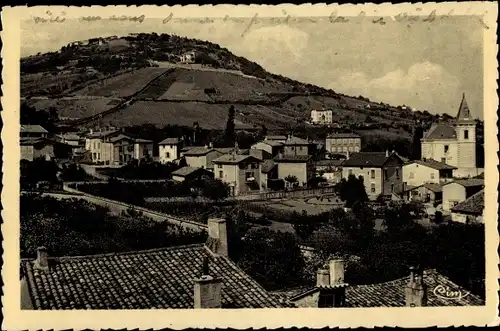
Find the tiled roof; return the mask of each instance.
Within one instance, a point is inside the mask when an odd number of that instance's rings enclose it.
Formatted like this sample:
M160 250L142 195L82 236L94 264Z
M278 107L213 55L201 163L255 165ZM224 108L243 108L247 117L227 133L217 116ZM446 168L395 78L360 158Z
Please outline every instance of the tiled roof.
M136 138L134 139L135 143L152 143L153 141L151 140L139 138Z
M274 158L274 161L279 163L282 162L295 162L304 163L310 160L313 157L310 155L279 155Z
M123 140L129 140L134 141L134 139L130 137L123 134L121 134L115 137L110 138L109 141L113 143L116 142Z
M264 140L257 143L264 143L270 146L275 147L279 147L284 145L284 143L283 141L275 140Z
M227 147L223 148L213 148L217 151L223 154L228 154L234 151L235 149L235 147Z
M283 135L278 135L272 136L274 135L268 135L270 136L265 136L265 140L286 140L287 138L287 136Z
M410 162L409 164L414 163L415 163L432 168L438 170L450 170L457 169L456 167L449 165L445 163L441 162L431 159L426 159L424 160L415 160Z
M27 146L27 145L46 144L51 144L54 142L48 139L35 137L21 137L20 140L20 145Z
M76 134L66 133L67 134L62 134L58 136L61 138L67 140L80 140L81 138L80 136Z
M202 170L201 168L185 166L177 170L172 172L172 176L183 176L181 177L187 176L197 171Z
M435 139L439 140L440 139L456 139L456 133L455 129L451 125L442 123L436 124L438 123L433 123L435 124L432 124L429 130L424 134L423 139L427 139L431 140Z
M309 141L306 140L298 137L292 136L285 141L285 145L309 145Z
M39 125L21 125L21 132L32 133L48 133L48 131L41 126Z
M194 308L193 292L194 280L200 276L204 257L209 259L209 275L222 278L222 306L229 308L279 308L283 306L270 294L225 256L216 256L203 244L124 253L51 259L50 271L44 273L34 268L34 262L22 260L23 273L27 276L30 295L35 309L141 309Z
M245 155L225 154L223 155L222 155L218 158L214 160L213 159L213 163L226 164L237 164L244 161L258 162L262 161L255 157L250 155Z
M180 142L179 138L167 138L163 140L158 144L161 145L175 145L180 143Z
M405 288L409 281L409 276L395 280L382 283L350 286L346 287L345 301L347 307L405 307ZM457 285L434 269L424 270L424 282L427 286L427 306L435 307L458 306L480 306L485 304L484 300ZM313 293L319 289L313 286L294 289L287 291L273 292L276 297L284 302L289 301L293 302L294 299L302 297L304 293L308 292ZM445 298L437 294L442 288L458 291L462 294L462 298Z
M114 135L112 134L117 134L121 131L115 130L107 130L109 131L95 132L91 133L87 135L87 138L103 138L107 136Z
M468 213L476 215L482 215L484 208L484 190L481 190L468 198L464 201L454 206L451 210L453 212L464 213Z
M394 153L390 154L388 158L385 152L357 152L359 153L354 153L350 155L349 159L345 160L342 165L345 167L382 167L386 162L391 155L393 155L399 158L399 156Z
M340 138L360 138L362 137L358 134L354 133L333 133L327 136L329 137L326 138L335 138L333 139Z
M346 289L346 303L351 307L401 307L405 306L405 287L409 280L409 276L383 283L376 284L352 286ZM424 271L424 282L427 286L427 306L477 306L486 304L482 299L460 287L444 276L439 273L434 269ZM434 291L438 286L451 289L454 291L460 290L462 294L462 298L456 299L443 298L435 294Z
M470 178L466 179L458 179L451 182L449 183L457 183L465 187L471 187L484 186L484 179L476 178Z
M185 156L201 156L205 155L214 150L213 148L205 147L194 147L190 148L185 152L184 153Z
M341 166L344 161L343 159L336 160L332 159L326 159L324 160L320 160L316 161L316 166L321 167L329 167L327 166L336 167Z
M261 166L261 172L263 173L267 173L271 171L276 165L276 164L273 160L269 159L265 160L264 160Z

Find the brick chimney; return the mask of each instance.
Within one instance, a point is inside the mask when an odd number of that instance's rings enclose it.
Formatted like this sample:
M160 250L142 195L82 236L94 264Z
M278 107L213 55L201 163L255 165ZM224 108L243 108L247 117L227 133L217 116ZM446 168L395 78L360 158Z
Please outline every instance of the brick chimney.
M320 268L317 272L317 279L316 286L321 287L329 286L330 284L330 274L329 270L324 268Z
M37 247L37 258L34 263L34 268L40 270L44 271L48 271L49 270L48 261L48 255L46 247Z
M222 308L222 299L221 286L222 282L220 278L216 278L209 275L208 258L205 257L203 261L203 271L201 277L194 280L194 308Z
M344 261L341 259L336 258L329 261L330 284L332 286L343 284L344 284Z
M410 279L405 289L405 302L407 307L419 307L427 305L427 288L423 280L423 273L420 271L416 271L415 267L410 267Z
M208 237L206 245L214 254L217 254L228 257L228 247L227 228L225 219L217 218L213 218L208 220Z

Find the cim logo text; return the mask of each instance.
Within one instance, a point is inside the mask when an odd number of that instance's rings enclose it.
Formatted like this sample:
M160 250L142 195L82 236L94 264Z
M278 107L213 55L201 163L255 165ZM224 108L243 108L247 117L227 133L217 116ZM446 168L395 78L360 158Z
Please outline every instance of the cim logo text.
M440 285L439 285L434 288L433 292L436 296L440 298L445 299L459 300L464 298L470 293L466 293L464 294L459 290L454 290L449 288L451 287Z

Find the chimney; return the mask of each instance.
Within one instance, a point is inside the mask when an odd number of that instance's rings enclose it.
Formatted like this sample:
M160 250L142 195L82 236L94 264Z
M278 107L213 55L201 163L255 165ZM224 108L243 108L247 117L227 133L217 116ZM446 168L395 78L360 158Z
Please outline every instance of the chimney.
M425 284L423 280L423 273L419 271L417 272L414 267L410 267L410 279L405 289L405 301L407 307L419 307L427 305L427 289Z
M386 157L390 156L389 155L389 151L387 149L386 151Z
M346 159L349 159L350 155L349 151L347 151L346 155Z
M329 261L330 284L332 286L343 284L344 284L344 261L341 259L333 259Z
M210 141L208 146L209 148L213 148L213 143L211 142Z
M43 271L47 271L49 270L48 261L48 255L46 247L37 247L37 258L34 263L34 268Z
M206 256L203 260L203 268L201 277L194 280L194 308L202 309L207 308L222 308L221 287L222 282L220 278L215 278L209 275L209 270L208 259Z
M317 279L316 286L321 287L325 287L330 285L330 272L329 270L324 268L320 268L317 272Z
M217 254L228 257L228 242L227 233L226 220L221 218L213 218L208 220L208 237L206 245L214 254Z

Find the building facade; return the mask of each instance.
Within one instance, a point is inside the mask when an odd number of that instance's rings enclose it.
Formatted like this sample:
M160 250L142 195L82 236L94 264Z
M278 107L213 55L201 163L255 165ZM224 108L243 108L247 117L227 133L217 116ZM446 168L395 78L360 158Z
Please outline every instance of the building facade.
M449 213L453 207L464 201L471 196L480 191L484 188L484 179L462 179L450 182L443 185L443 212Z
M453 171L457 168L434 160L426 160L417 160L406 163L403 167L403 181L408 186L419 186L425 183L433 183L438 184L447 182L453 180Z
M213 161L215 178L220 180L228 184L230 189L230 195L235 196L253 191L257 192L261 190L261 169L260 165L262 161L250 155L238 155L235 153L223 155Z
M172 162L180 157L180 151L182 147L182 141L178 138L166 138L158 144L159 146L159 159L161 163Z
M314 161L311 155L288 155L284 154L284 155L279 156L274 159L278 166L278 178L284 180L286 187L293 184L288 182L286 180L287 177L295 177L297 180L297 185L301 187L306 187L310 179L314 178Z
M403 175L402 171L403 161L396 153L364 152L352 154L349 158L344 161L342 165L342 176L347 179L351 174L358 178L362 176L367 195L371 200L375 200L380 196L390 196L394 193L401 193L404 191L403 180Z
M197 147L189 148L186 152L181 153L185 158L187 165L191 167L208 169L209 170L213 170L213 160L214 160L223 154L219 151L208 146L206 147Z

